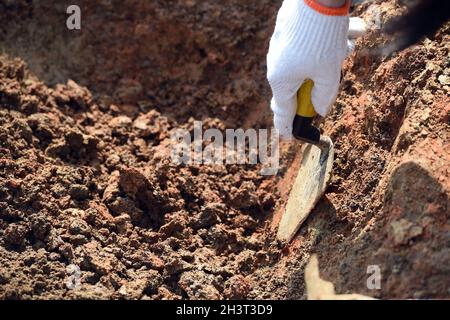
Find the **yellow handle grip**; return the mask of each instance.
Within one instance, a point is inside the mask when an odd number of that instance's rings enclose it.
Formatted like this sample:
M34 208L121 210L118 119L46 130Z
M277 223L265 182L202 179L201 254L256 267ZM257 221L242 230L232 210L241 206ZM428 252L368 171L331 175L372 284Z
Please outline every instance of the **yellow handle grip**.
M316 116L317 114L312 103L311 97L313 86L314 88L314 83L311 79L307 79L300 88L297 94L297 114L298 116L311 118Z

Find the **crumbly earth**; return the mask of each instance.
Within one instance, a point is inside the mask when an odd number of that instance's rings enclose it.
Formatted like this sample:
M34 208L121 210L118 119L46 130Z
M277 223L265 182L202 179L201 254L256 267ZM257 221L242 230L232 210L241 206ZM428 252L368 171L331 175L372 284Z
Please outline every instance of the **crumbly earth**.
M176 166L170 160L170 134L178 127L193 131L193 120L203 120L205 128L265 128L271 125L269 104L270 92L265 79L265 55L279 2L274 0L209 2L203 1L78 1L83 13L82 31L68 31L65 27L65 2L56 4L22 1L0 1L0 45L4 54L0 56L0 299L305 299L304 268L311 254L318 253L322 278L335 283L337 293L360 293L379 298L448 298L450 294L450 78L449 25L443 26L436 36L402 52L379 55L379 48L389 41L374 30L358 42L355 51L345 62L341 92L331 114L319 125L335 141L337 154L331 185L291 245L277 242L275 238L276 228L301 158L298 144L283 145L280 171L276 177L262 177L259 166ZM357 6L352 14L365 16L378 7L383 23L403 9L397 1L375 1ZM369 266L379 266L382 278L380 290L370 290L367 285Z

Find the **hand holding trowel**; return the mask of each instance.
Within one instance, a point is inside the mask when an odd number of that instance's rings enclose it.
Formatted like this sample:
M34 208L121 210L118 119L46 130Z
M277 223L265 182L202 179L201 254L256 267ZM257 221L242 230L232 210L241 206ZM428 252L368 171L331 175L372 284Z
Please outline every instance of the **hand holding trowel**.
M274 33L271 39L267 60L267 75L273 94L271 108L274 114L274 125L282 139L291 140L295 138L308 143L303 146L301 167L294 185L277 235L280 240L291 241L300 227L325 191L331 173L334 156L334 149L330 137L320 137L320 131L311 124L316 113L323 117L327 116L338 94L342 65L345 58L355 44L348 38L355 38L365 33L366 26L363 20L359 18L349 19L350 0L284 0L278 15Z
M322 196L325 191L330 178L334 159L334 147L330 138L325 136L321 137L320 131L311 124L316 114L311 101L311 91L314 85L311 80L306 80L298 92L298 107L293 126L293 135L297 139L308 143L302 148L302 161L300 169L289 197L285 212L280 223L277 237L281 240L290 242Z

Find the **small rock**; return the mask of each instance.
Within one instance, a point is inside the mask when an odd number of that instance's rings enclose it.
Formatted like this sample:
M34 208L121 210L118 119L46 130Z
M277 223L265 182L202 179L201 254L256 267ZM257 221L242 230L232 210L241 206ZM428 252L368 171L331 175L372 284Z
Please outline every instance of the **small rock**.
M27 235L28 230L25 226L16 224L11 224L5 229L4 234L5 240L8 244L16 246L23 246L25 243L26 233Z
M426 108L423 112L422 116L421 117L421 122L425 124L426 123L427 123L429 119L431 114L431 110L430 108Z
M110 273L117 268L118 262L117 258L111 254L107 254L103 252L101 253L95 251L91 252L87 252L86 261L89 267L98 274L103 276Z
M71 243L76 246L82 245L88 243L88 242L87 238L84 235L80 234L76 234L78 235L74 235L70 236L69 240L70 242Z
M174 218L169 222L161 227L159 231L162 234L166 237L168 237L172 236L177 233L181 232L185 229L186 225L186 221L180 218Z
M256 260L256 254L254 251L250 250L244 250L236 257L236 261L240 272L247 274L251 272L255 268Z
M225 298L232 300L241 300L246 299L247 296L250 290L250 286L246 279L246 278L241 275L236 275L226 281L225 286L224 294Z
M75 184L70 186L69 192L72 199L80 201L87 200L85 199L89 198L89 190L86 185Z
M57 252L52 252L51 254L50 252L49 259L51 261L58 261L60 258L61 257L60 254L56 253Z
M130 127L132 123L132 119L130 117L126 116L120 116L113 118L109 123L109 125L113 128L125 128Z
M127 195L131 197L135 197L136 195L141 193L150 189L151 184L149 180L143 172L135 168L123 168L120 170L119 185Z
M39 240L45 240L45 239L51 228L51 224L43 218L42 217L38 217L34 219L33 219L31 227L34 237Z
M0 270L0 285L3 285L8 283L10 279L10 277L8 273L8 271L4 270Z
M55 250L64 243L64 242L61 237L58 233L58 231L54 229L51 229L45 240L46 245L48 250L51 251Z
M114 218L113 222L116 226L119 233L122 234L124 233L132 227L131 221L131 217L127 214L123 214Z
M215 276L206 273L202 271L190 271L182 274L180 278L179 284L181 288L185 291L189 298L195 300L219 300L223 298L216 287L216 282Z
M73 219L69 227L69 231L73 234L75 235L80 234L84 235L89 236L91 232L91 228L89 226L84 220L80 219Z
M138 277L129 282L125 284L120 288L118 292L122 297L122 298L136 300L141 298L145 294L153 294L157 293L158 289L163 282L163 280L159 273L153 270L139 273Z
M257 221L250 216L246 215L239 215L235 218L234 223L234 225L238 228L243 228L247 230L252 230L256 229L258 225Z
M243 209L248 208L255 206L259 206L260 204L259 198L256 193L256 188L253 182L249 181L245 181L238 189L234 188L231 193L231 198L230 204L234 207L239 209Z
M138 252L134 255L133 256L133 260L139 264L137 265L143 265L151 269L162 271L164 268L164 263L160 258L153 254L149 252Z
M192 225L195 229L208 228L220 222L220 218L218 216L217 212L213 208L206 206L208 207L203 207L202 210L194 220L193 218Z
M446 85L450 85L450 77L447 75L441 75L440 77L439 75L438 81L439 81L441 85L446 86Z
M423 228L419 226L415 226L409 221L405 219L400 219L402 220L395 221L391 223L391 227L393 231L394 243L397 245L406 245L409 241L414 239L418 237L423 234Z
M162 129L159 120L160 114L155 111L152 111L139 117L134 121L133 126L138 132L139 137L143 138L147 138L159 134Z
M152 270L150 270L146 276L147 281L146 286L145 292L150 295L152 294L156 294L163 283L163 279L161 275L157 272Z
M165 287L164 288L163 286L158 288L158 295L159 299L164 300L174 301L175 300L182 300L182 297L172 292Z
M191 270L192 269L192 265L188 263L181 259L181 257L175 256L170 258L169 258L167 262L165 264L165 272L166 272L170 275L174 275L179 274L185 271Z
M127 299L136 300L140 299L144 293L144 291L146 287L146 281L143 279L137 279L130 282L129 282L121 287L118 292L122 297L123 298Z
M75 258L72 245L68 244L70 243L65 243L59 247L59 251L63 257L67 259L69 261L71 261Z

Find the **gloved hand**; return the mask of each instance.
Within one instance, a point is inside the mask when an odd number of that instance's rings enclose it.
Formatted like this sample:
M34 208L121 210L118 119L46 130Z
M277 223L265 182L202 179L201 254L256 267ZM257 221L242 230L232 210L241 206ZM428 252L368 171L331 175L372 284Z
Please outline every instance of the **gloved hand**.
M273 94L271 108L274 113L274 125L283 139L292 139L292 126L297 107L297 92L306 79L314 80L314 86L311 97L316 112L322 116L326 116L335 100L338 92L342 64L348 52L349 19L348 15L350 0L346 0L345 6L338 8L325 7L312 0L284 0L278 15L274 32L267 57L268 78ZM356 31L363 29L360 19L355 25Z

